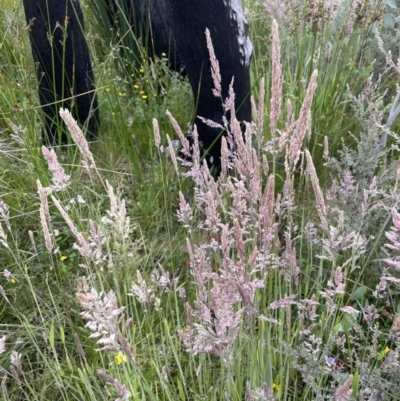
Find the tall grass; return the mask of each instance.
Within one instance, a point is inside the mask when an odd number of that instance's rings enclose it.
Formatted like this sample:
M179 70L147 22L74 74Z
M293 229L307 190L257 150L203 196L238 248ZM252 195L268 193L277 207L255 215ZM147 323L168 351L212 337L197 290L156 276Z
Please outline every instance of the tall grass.
M247 123L245 141L235 117L226 128L220 177L216 181L200 158L195 128L191 148L183 133L192 111L186 83L167 72L163 60L156 61L155 75L148 73L145 63L133 82L128 82L114 63L98 29L89 23L87 36L92 49L103 119L100 142L88 146L67 110L60 112L76 144L69 150L40 148L36 83L20 7L4 2L0 12L13 24L0 24L2 50L1 56L0 211L0 371L1 399L8 400L351 400L400 400L399 207L398 135L395 122L385 130L389 139L383 151L376 153L397 88L385 92L393 83L393 75L371 76L373 59L383 60L372 31L380 25L366 17L384 13L381 2L365 2L362 14L366 20L356 20L348 38L341 30L351 18L351 2L340 2L336 13L319 2L285 2L287 12L273 20L265 13L266 2L246 1L255 50L252 66L254 88L253 121ZM139 93L152 82L162 82L167 89L165 97ZM171 139L180 138L184 160L175 155ZM318 18L307 19L312 4L320 6ZM322 52L328 42L333 46L329 58ZM383 28L383 48L392 50ZM372 153L378 159L366 160Z

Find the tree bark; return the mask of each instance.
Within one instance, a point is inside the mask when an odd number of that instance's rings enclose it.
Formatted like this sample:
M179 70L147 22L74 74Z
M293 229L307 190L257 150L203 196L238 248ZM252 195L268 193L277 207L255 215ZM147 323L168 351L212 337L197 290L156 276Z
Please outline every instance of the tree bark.
M222 78L222 96L224 100L228 97L229 84L234 76L234 88L236 99L237 118L241 121L250 121L251 117L250 88L250 80L249 67L252 50L251 44L248 34L248 26L243 14L241 0L166 0L168 20L171 27L184 65L187 72L197 105L196 115L209 119L221 124L224 113L220 98L215 97L212 92L214 86L211 73L211 64L206 42L205 29L209 29L216 57L218 61ZM195 121L204 150L210 149L207 158L209 164L214 163L218 168L220 161L221 131L204 124L197 116Z
M180 56L169 25L167 20L165 0L90 0L94 9L103 7L100 2L104 3L108 10L108 24L115 32L119 32L118 39L123 46L132 47L131 42L126 34L131 28L137 39L141 39L141 43L146 49L150 57L156 56L160 58L163 57L163 53L167 56L170 62L170 68L175 71L182 72L184 67L181 61Z
M23 0L26 19L28 25L33 57L36 67L39 86L39 95L42 108L45 115L44 122L44 130L48 144L54 145L67 142L67 138L61 135L58 129L60 122L58 110L61 106L70 109L76 119L82 124L87 123L89 133L93 136L97 132L99 117L97 99L95 93L94 76L84 33L84 21L81 6L78 0Z

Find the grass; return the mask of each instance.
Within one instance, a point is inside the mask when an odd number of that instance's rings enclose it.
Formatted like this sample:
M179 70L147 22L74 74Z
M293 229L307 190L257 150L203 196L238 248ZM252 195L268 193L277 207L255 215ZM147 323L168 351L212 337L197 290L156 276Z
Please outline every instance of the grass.
M154 118L158 121L162 146L167 147L167 137L178 138L165 111L169 110L183 130L192 119L194 104L187 81L168 71L166 59L156 60L153 75L143 52L130 61L128 52L118 59L109 47L110 40L87 8L86 28L93 59L101 110L101 137L89 146L95 161L89 175L81 165L82 155L74 145L54 151L70 182L63 190L48 192L40 188L54 186L54 179L40 147L40 113L35 74L20 1L0 2L0 268L0 361L1 399L8 400L294 400L400 400L399 218L398 125L394 122L387 145L376 164L370 156L377 147L397 89L397 76L387 67L373 32L378 28L385 48L397 60L396 33L387 14L398 24L397 10L381 1L362 2L363 7L352 12L350 2L342 2L338 9L311 7L319 2L285 1L286 13L277 16L283 81L280 114L275 122L278 131L271 131L271 100L279 97L273 78L272 43L278 41L265 1L247 0L246 5L254 49L251 70L256 109L244 143L236 136L238 154L227 151L233 166L215 182L196 160L191 167L176 167L154 140ZM307 90L315 77L316 88ZM345 30L354 15L352 29ZM231 125L230 135L238 135ZM291 122L299 121L292 131Z

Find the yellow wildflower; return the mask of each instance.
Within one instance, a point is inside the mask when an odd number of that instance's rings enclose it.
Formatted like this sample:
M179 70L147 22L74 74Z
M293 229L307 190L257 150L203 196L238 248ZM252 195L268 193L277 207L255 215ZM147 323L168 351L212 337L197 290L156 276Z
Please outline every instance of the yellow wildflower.
M381 361L390 350L390 349L387 345L385 348L378 353L377 358L378 361ZM377 347L379 348L382 346L380 345Z
M116 356L116 361L118 365L122 365L120 364L127 362L127 358L126 355L120 352Z
M143 95L142 97L145 101L148 97L147 95Z
M10 279L11 284L16 284L16 280L13 278Z
M63 263L68 257L66 256L61 256L60 259Z
M139 85L135 84L133 87L136 89L139 89Z

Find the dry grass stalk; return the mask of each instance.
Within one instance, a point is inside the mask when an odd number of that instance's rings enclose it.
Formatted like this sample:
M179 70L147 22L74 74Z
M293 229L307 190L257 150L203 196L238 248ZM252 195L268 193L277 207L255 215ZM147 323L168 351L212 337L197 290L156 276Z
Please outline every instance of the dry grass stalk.
M163 151L161 147L161 140L159 127L158 122L156 118L153 118L152 123L153 121L153 129L155 142L157 149L161 152Z
M280 59L281 51L279 38L278 25L275 18L272 23L272 77L271 100L270 123L270 130L272 138L275 138L277 122L281 112L282 96L282 89L283 81L281 60ZM259 118L261 114L261 110L259 108Z
M307 163L306 171L307 171L310 177L314 192L316 200L316 208L321 221L321 224L324 230L328 230L328 225L326 216L327 216L326 208L323 193L319 183L319 181L311 155L307 149L305 152Z
M125 400L128 400L131 396L130 392L127 389L125 385L124 385L118 380L114 378L104 371L100 369L97 369L97 372L100 377L108 384L112 386L115 390L122 398L117 399L121 401Z
M274 217L274 206L275 176L272 174L270 174L265 188L261 203L261 209L260 209L262 217L263 234L264 240L264 245L265 249L268 249L270 241L271 235L270 237L270 232L272 228Z
M78 147L83 158L83 167L89 172L92 170L97 170L96 164L93 157L92 153L90 152L88 143L82 131L78 125L77 121L73 118L69 110L60 108L59 114L65 123L70 133L73 140Z
M222 90L221 83L222 79L221 78L218 60L216 58L209 30L206 27L205 35L206 33L207 47L209 51L211 66L211 73L214 85L214 89L212 90L214 95L214 96L222 98Z
M58 200L52 195L51 196L52 200L70 229L73 234L77 240L79 245L74 244L74 248L77 248L82 256L86 257L90 256L91 252L89 245L83 236L76 227L71 219Z
M175 150L171 140L168 134L166 135L169 149L169 154L173 163L175 170L179 178L179 171L178 164L175 153Z
M311 124L310 113L311 106L313 99L314 94L317 87L317 81L318 73L316 69L312 74L310 80L307 90L300 112L299 117L296 122L291 140L290 140L288 156L290 162L294 165L296 165L299 159L301 146L306 133L311 128L310 125Z
M38 194L39 194L40 204L39 212L40 216L40 220L44 236L46 249L50 252L53 250L53 245L50 231L49 227L51 219L50 216L48 203L47 198L49 194L49 188L44 188L39 180L37 180Z

